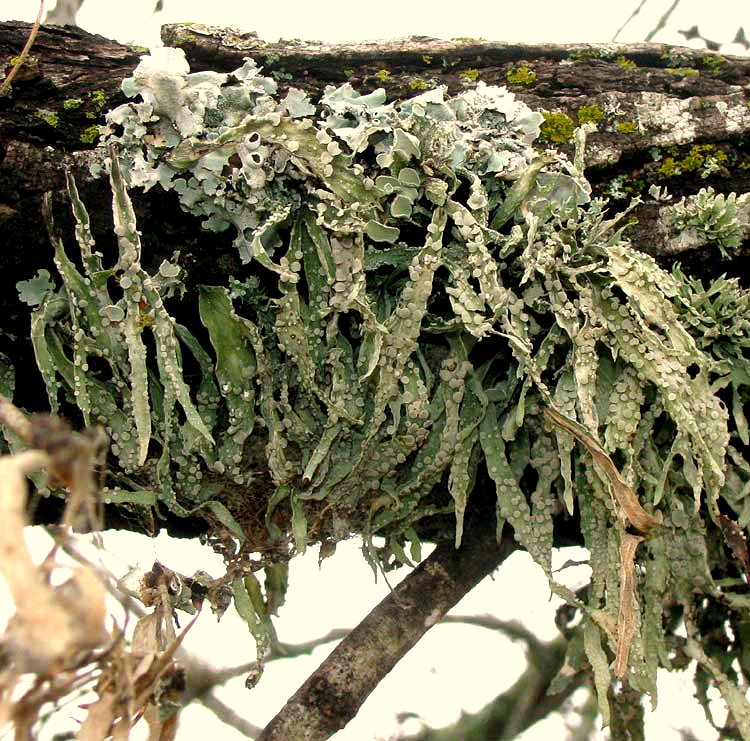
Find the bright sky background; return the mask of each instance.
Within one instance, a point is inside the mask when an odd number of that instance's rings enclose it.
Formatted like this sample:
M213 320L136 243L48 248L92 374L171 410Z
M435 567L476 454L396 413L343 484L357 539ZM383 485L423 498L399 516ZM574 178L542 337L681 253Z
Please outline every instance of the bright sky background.
M608 42L641 3L637 0L565 0L461 0L455 4L439 0L378 0L369 6L347 0L261 2L254 0L164 0L164 11L152 19L152 13L156 0L86 0L78 18L79 24L86 29L123 42L132 42L147 46L158 40L158 28L161 23L189 21L218 25L232 25L245 30L255 30L262 40L275 41L280 37L336 41L379 38L417 34L446 38L468 36L505 41ZM677 31L698 24L703 36L719 41L731 42L739 26L744 25L750 36L750 5L744 0L680 0L679 6L672 14L667 28L654 37L655 42L684 43ZM637 16L624 29L618 41L642 41L672 4L672 0L646 0ZM38 0L3 0L0 15L3 19L34 20L38 9ZM723 49L727 53L740 53L739 49ZM47 0L45 11L55 4Z
M513 0L461 0L453 5L435 0L380 0L368 6L348 0L286 0L282 3L228 0L164 0L164 12L152 18L154 0L87 0L77 20L86 30L119 40L147 46L157 42L160 23L190 21L255 30L261 39L274 42L280 37L337 41L380 38L418 34L445 38L467 36L506 41L609 42L641 0L614 2L603 0ZM448 625L434 628L378 687L355 720L333 738L337 741L360 741L395 738L399 727L394 714L402 710L417 713L433 725L451 724L463 710L473 713L513 682L524 667L522 647L484 629ZM276 624L280 640L291 642L313 639L334 627L354 627L388 591L382 579L374 585L372 573L353 542L340 545L339 552L318 570L316 551L292 562L288 599ZM455 608L457 614L490 613L506 619L519 617L543 639L554 637L554 606L541 573L524 554L517 554L491 579L487 579ZM270 663L259 686L249 694L240 678L218 693L256 724L263 726L330 651L330 644L306 658ZM750 5L744 0L683 0L654 42L686 43L676 31L698 25L703 36L721 42L731 42L741 25L750 37ZM155 559L187 575L201 567L216 576L223 572L221 561L209 548L159 537L155 541L120 533L108 538L108 546L147 571ZM208 613L200 619L188 639L187 648L223 666L250 659L255 653L246 627L230 610L218 626ZM691 680L679 677L660 687L660 707L650 719L646 737L667 741L680 738L674 729L688 725L700 739L716 739L700 713L690 710ZM195 706L184 712L179 740L214 736L225 741L240 740L241 735L216 725L209 712ZM643 41L672 4L672 0L647 0L617 40ZM0 20L34 20L39 6L35 0L1 0ZM565 737L565 729L559 717L523 736L523 741ZM124 560L111 566L119 577L128 569ZM723 53L746 53L742 47L724 46ZM406 573L391 578L394 585ZM560 564L572 556L560 555Z

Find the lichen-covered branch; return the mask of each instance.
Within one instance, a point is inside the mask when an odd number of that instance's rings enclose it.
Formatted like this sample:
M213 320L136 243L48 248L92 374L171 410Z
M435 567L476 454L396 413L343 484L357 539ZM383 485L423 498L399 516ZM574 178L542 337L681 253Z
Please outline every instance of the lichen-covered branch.
M227 556L226 582L257 643L259 667L275 638L270 617L284 599L287 559L318 541L329 548L355 533L374 569L413 562L438 520L440 548L474 547L466 525L477 511L494 511L495 542L504 543L510 532L544 570L552 589L582 614L568 647L568 664L591 671L603 719L609 719L608 691L615 676L640 693L654 694L657 668L674 666L680 619L688 614L705 641L704 684L719 687L737 719L748 713L742 693L731 691L735 657L740 662L746 564L738 535L750 522L747 405L750 394L750 292L740 280L723 278L705 284L677 267L667 270L642 252L645 232L630 224L636 213L652 214L651 232L673 252L699 244L719 258L741 254L748 235L747 193L721 194L702 178L678 201L658 178L670 171L716 173L730 157L703 149L661 157L662 169L644 166L655 181L630 202L613 186L610 200L596 195L585 169L590 159L602 163L597 131L613 134L614 119L592 108L571 122L531 108L506 87L479 82L454 95L440 85L389 103L384 89L359 91L348 81L313 98L294 85L283 89L250 59L231 72L192 72L181 50L166 48L144 58L122 87L130 101L109 111L91 174L108 176L115 233L101 246L74 176L66 177L78 252L55 231L60 221L47 208L57 276L45 269L17 284L20 297L30 306L33 349L53 410L103 425L112 442L104 496L110 501L157 516L205 517L213 544ZM173 197L204 237L163 254L140 232L134 197ZM640 140L690 142L698 131L685 106L641 92ZM589 549L592 578L586 594L574 594L556 581L549 562L555 538L566 526ZM748 124L743 92L724 90L745 113L724 118L742 132ZM665 122L670 111L691 130ZM506 82L534 81L529 70ZM229 252L225 271L210 267ZM266 565L266 590L254 575Z

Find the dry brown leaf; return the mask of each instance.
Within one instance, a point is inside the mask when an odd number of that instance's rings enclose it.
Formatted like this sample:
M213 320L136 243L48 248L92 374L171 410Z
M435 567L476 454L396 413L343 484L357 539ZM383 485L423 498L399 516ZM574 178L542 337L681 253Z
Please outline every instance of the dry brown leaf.
M50 586L45 571L35 564L26 546L22 530L26 524L24 510L26 495L25 475L46 465L49 456L37 451L30 451L0 459L0 515L3 525L0 535L0 546L3 552L0 568L14 602L16 611L5 632L5 644L18 671L40 674L55 673L77 658L81 653L104 645L108 639L104 626L106 611L104 590L97 578L86 569L76 569L70 579L56 588Z
M633 490L625 481L617 468L600 444L589 432L586 428L551 407L544 407L544 413L552 422L566 431L579 441L589 452L597 465L603 472L607 479L611 483L615 499L630 524L640 532L646 533L662 524L661 513L657 512L655 516L645 511L640 503L636 494Z
M616 631L617 635L616 654L614 666L614 673L617 678L622 679L627 675L629 657L637 625L636 615L639 608L636 595L634 578L635 564L635 555L638 545L643 541L643 537L623 533L619 549L619 606Z

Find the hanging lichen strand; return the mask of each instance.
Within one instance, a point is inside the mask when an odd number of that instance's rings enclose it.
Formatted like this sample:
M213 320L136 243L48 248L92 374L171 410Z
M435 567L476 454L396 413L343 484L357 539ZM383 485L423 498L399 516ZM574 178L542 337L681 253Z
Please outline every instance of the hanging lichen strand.
M657 666L672 666L687 654L699 659L706 688L732 685L725 644L695 646L707 614L715 615L719 633L749 606L740 577L730 578L721 537L741 553L732 529L750 522L747 404L750 298L731 280L706 288L633 250L622 233L626 214L607 215L605 202L592 200L582 167L587 127L578 129L576 161L532 147L543 119L504 89L482 85L448 100L440 87L400 103L386 104L382 90L359 96L348 84L328 88L317 106L293 88L279 101L275 83L249 61L231 74L191 73L181 50L163 49L144 59L122 88L134 101L111 112L99 159L111 179L119 260L107 268L94 247L84 206L69 182L83 266L81 273L58 242L54 251L63 286L45 292L33 314L33 344L55 411L61 387L89 422L107 427L119 465L107 494L113 500L163 506L181 516L206 507L240 539L249 535L236 506L220 496L223 481L240 490L254 484L258 466L268 471L264 506L270 538L292 537L298 551L314 540L383 535L387 545L368 556L407 561L403 544L417 541L420 519L454 511L458 546L472 490L480 477L496 486L498 535L508 521L518 541L543 566L554 588L584 612L569 653L574 666L589 657L606 717L606 687L613 673L653 696ZM184 209L201 217L208 231L232 229L244 270L223 286L202 286L199 299L201 334L178 324L168 312L183 292L179 254L151 275L140 265L142 247L127 189L159 187L176 192ZM553 516L578 513L593 572L586 596L575 596L553 582L550 570ZM702 192L690 225L704 217L727 230L746 202ZM739 693L724 692L744 736L750 738L750 716ZM28 295L45 283L41 276L21 287ZM193 370L189 386L182 372L187 355ZM673 632L681 621L687 629L687 643Z

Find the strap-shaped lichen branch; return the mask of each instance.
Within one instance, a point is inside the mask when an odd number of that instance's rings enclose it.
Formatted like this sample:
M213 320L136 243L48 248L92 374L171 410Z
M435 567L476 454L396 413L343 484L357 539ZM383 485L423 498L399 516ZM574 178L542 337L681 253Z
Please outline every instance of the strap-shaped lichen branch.
M657 667L671 665L675 610L694 610L696 589L730 622L741 600L730 583L714 581L727 567L711 540L750 522L747 405L750 391L748 291L723 278L708 288L636 251L623 234L629 215L593 198L583 171L588 124L577 131L575 159L535 146L542 118L504 89L481 84L450 99L441 88L388 104L382 90L360 95L349 84L329 88L315 104L293 87L284 98L251 60L232 73L191 73L181 51L166 48L144 58L122 89L133 101L110 112L95 170L110 174L118 253L111 265L96 251L85 208L69 178L81 260L70 260L61 239L54 239L61 288L42 275L18 286L33 309L32 341L54 411L71 406L109 431L114 453L106 494L110 499L167 509L179 516L201 511L250 550L271 551L283 560L317 540L329 544L358 533L368 559L386 566L418 557L421 528L433 514L455 515L454 546L462 544L464 522L482 491L494 489L498 542L508 522L516 540L546 571L552 588L585 613L569 652L571 665L591 664L604 715L611 677L623 677L638 691L654 693ZM178 323L195 295L184 284L185 255L176 253L148 271L128 189L173 189L183 208L218 236L229 229L242 266L223 284L199 285L195 325ZM706 189L671 207L672 224L706 225L721 250L737 248L747 197L723 198ZM554 582L550 561L556 522L577 516L593 573L585 601ZM245 574L233 574L236 599L261 642L269 638L268 617L284 585L254 603L257 584Z

